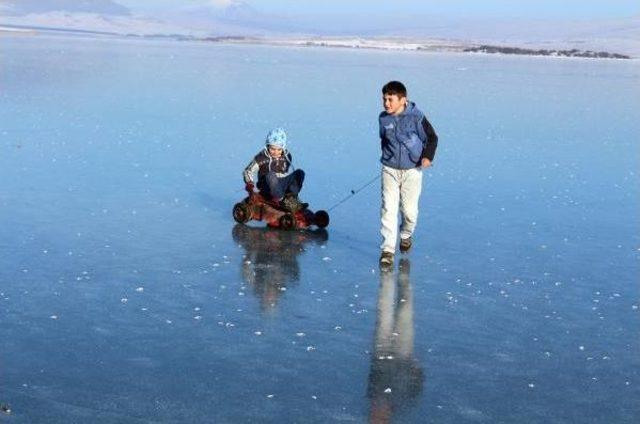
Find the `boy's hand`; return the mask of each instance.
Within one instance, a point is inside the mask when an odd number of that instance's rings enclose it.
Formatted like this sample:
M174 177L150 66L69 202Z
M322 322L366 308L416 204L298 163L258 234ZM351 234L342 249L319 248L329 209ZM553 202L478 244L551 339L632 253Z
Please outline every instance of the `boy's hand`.
M422 169L427 168L431 166L431 161L427 158L422 158L421 163Z

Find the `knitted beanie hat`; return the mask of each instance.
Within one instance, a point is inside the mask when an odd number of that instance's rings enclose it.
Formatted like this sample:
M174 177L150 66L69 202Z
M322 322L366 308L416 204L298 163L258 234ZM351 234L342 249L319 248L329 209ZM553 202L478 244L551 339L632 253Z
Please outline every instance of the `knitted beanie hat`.
M286 149L287 141L287 135L283 128L275 128L269 132L266 138L265 142L266 146L273 146L278 147L282 149Z

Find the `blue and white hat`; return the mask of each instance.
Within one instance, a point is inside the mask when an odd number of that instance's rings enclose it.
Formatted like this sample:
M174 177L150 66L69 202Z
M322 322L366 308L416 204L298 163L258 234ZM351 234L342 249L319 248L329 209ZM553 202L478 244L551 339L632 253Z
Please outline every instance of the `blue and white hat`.
M275 128L269 132L266 138L266 143L265 141L266 146L273 146L278 147L282 149L286 149L287 141L287 135L283 128Z

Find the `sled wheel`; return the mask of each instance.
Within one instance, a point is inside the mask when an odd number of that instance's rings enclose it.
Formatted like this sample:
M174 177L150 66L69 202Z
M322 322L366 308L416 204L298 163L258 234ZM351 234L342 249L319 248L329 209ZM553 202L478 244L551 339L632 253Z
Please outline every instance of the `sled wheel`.
M250 220L250 212L246 204L242 203L237 203L233 209L233 217L236 222L243 224Z
M296 221L295 217L291 214L287 213L287 214L282 215L279 220L280 227L283 229L288 230L294 229L296 225Z
M314 223L320 228L324 228L328 226L330 221L329 216L327 212L323 210L319 210L321 211L317 211L314 215Z

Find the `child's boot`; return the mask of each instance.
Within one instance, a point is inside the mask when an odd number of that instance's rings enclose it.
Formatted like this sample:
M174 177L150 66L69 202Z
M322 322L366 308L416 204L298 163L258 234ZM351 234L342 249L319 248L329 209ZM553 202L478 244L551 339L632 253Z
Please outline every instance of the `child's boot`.
M295 203L297 204L299 210L303 210L308 208L309 204L305 202L301 202L297 194L295 194L291 193L290 195Z
M287 193L284 197L280 202L281 207L286 211L291 213L295 213L298 209L298 203L295 198L293 198L291 193Z
M281 203L284 209L288 210L289 212L294 213L300 210L306 209L309 204L300 202L296 194L292 193L287 193L283 199Z

